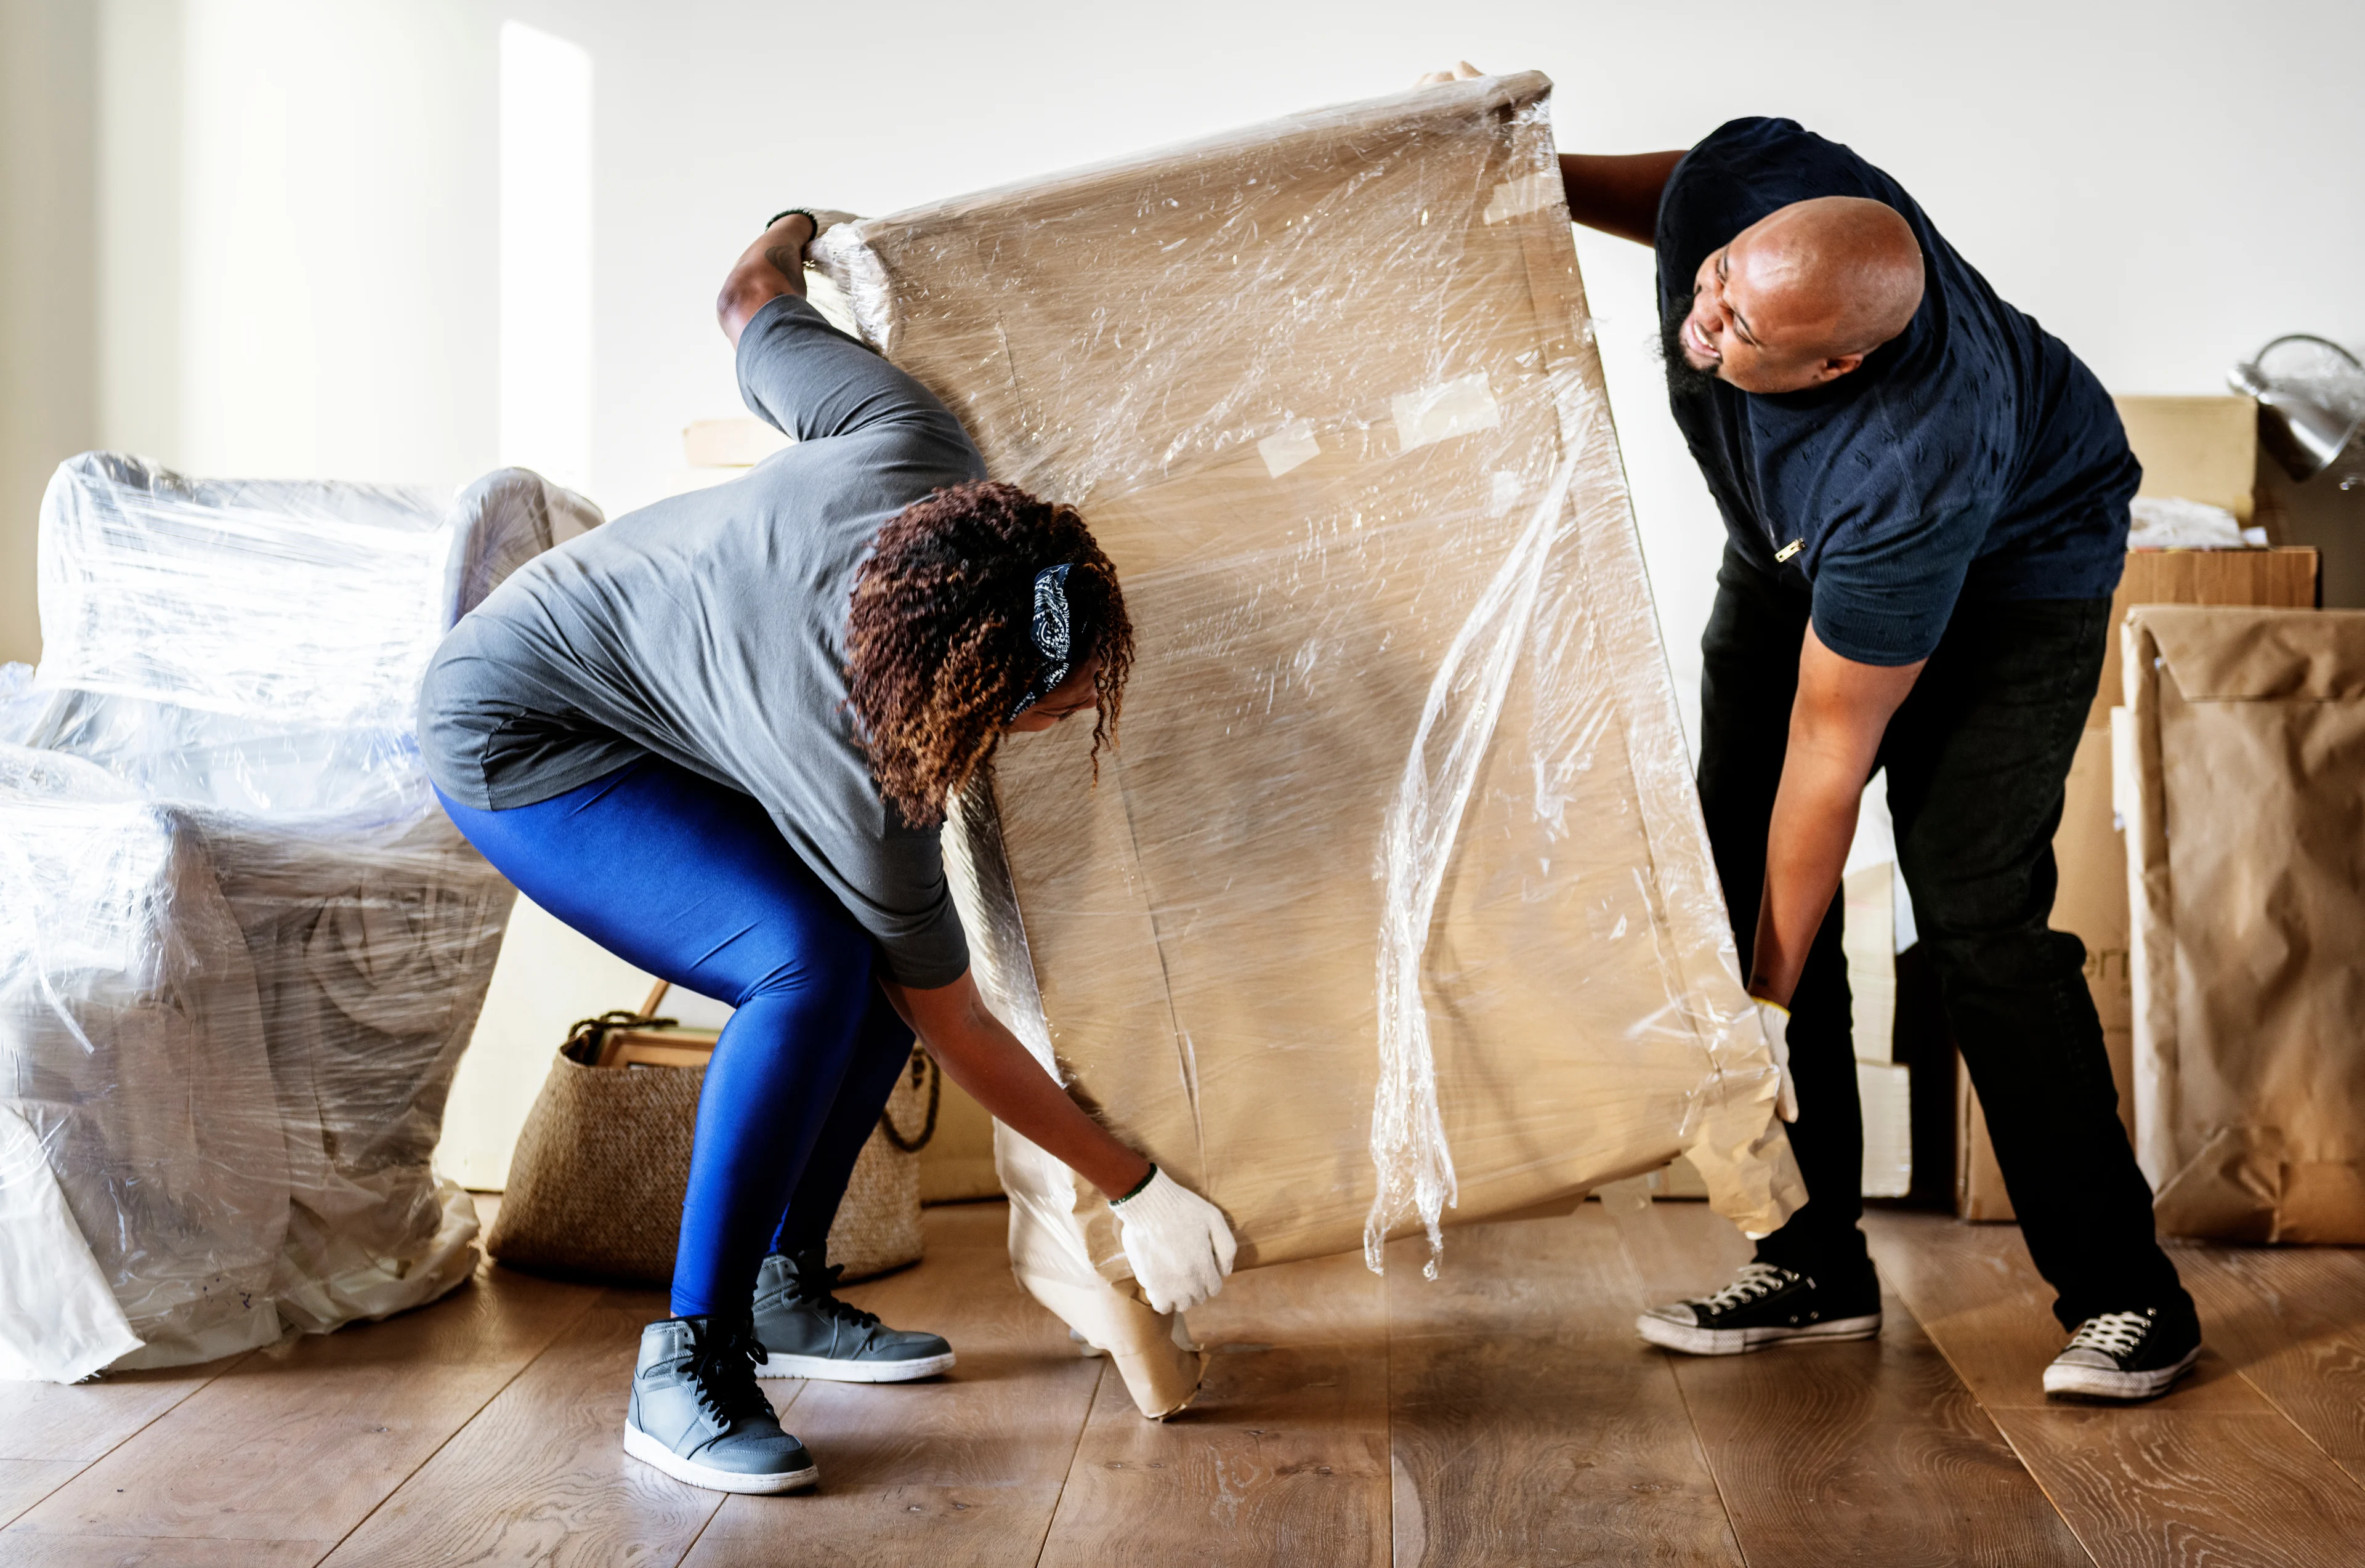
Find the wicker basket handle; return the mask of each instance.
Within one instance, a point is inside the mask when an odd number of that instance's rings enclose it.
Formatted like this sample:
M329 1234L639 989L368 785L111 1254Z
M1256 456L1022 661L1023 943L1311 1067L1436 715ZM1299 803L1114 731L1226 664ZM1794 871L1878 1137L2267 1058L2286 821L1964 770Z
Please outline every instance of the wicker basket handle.
M925 1079L927 1090L927 1103L922 1129L915 1137L908 1137L895 1125L887 1109L882 1107L879 1119L880 1128L892 1147L905 1153L916 1153L934 1139L940 1107L942 1085L941 1070L915 1041L911 1066L915 1089ZM644 1018L655 1019L671 987L671 982L658 979L640 1011Z

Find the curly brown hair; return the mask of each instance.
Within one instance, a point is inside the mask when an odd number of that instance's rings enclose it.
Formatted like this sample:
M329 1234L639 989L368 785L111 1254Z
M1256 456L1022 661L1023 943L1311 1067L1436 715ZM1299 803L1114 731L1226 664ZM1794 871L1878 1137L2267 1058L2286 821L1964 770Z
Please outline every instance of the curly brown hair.
M1074 638L1070 669L1095 658L1098 709L1092 752L1095 782L1102 745L1113 744L1135 647L1116 573L1076 511L999 481L983 481L943 488L906 508L885 526L856 578L847 631L850 702L880 791L911 825L940 823L952 795L987 771L1003 732L1042 666L1032 633L1035 577L1063 562Z

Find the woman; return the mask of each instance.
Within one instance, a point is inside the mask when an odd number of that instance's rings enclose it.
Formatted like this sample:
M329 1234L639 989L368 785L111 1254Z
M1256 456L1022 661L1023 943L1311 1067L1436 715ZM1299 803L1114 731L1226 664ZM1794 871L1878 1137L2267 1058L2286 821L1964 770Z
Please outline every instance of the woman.
M944 1371L953 1356L936 1336L896 1331L834 1298L824 1238L854 1162L918 1034L947 1072L1003 1121L1096 1184L1116 1205L1128 1260L1153 1306L1181 1310L1215 1293L1234 1255L1222 1215L1107 1134L1063 1092L981 1003L937 842L947 798L987 767L1002 737L1095 711L1094 756L1115 732L1133 642L1115 574L1075 512L993 482L953 414L914 381L825 322L802 297L803 261L816 221L798 210L778 218L734 267L716 305L748 407L798 442L734 483L668 499L620 519L523 567L449 634L426 676L420 724L428 767L452 820L532 901L641 969L736 1006L706 1071L667 1317L644 1330L625 1432L626 1451L680 1479L722 1491L781 1492L812 1484L817 1470L757 1386L758 1374L893 1382Z

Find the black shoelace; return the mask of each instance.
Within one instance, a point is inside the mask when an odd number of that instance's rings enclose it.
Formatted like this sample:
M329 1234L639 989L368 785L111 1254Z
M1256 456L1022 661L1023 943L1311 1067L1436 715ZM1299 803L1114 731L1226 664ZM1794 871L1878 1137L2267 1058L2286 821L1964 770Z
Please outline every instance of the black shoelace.
M1758 1261L1753 1261L1745 1266L1734 1281L1700 1301L1699 1305L1712 1314L1751 1305L1782 1289L1796 1276L1789 1271Z
M2084 1320L2064 1350L2094 1349L2116 1360L2125 1360L2140 1347L2152 1324L2150 1314L2124 1311L2101 1315Z
M750 1327L710 1325L697 1335L683 1369L689 1381L701 1409L718 1424L727 1426L744 1418L761 1418L773 1413L755 1377L756 1370L768 1357Z
M875 1314L866 1312L838 1299L834 1293L844 1265L821 1266L819 1254L795 1258L795 1300L834 1320L862 1327L877 1327L882 1320Z

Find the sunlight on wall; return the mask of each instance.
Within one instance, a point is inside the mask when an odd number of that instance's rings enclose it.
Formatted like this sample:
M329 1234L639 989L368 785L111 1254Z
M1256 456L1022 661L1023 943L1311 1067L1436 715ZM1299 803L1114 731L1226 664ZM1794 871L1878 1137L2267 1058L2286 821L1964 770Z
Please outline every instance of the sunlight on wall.
M499 452L502 464L527 466L573 488L588 488L592 409L592 62L589 54L575 44L512 21L502 24L499 39Z

